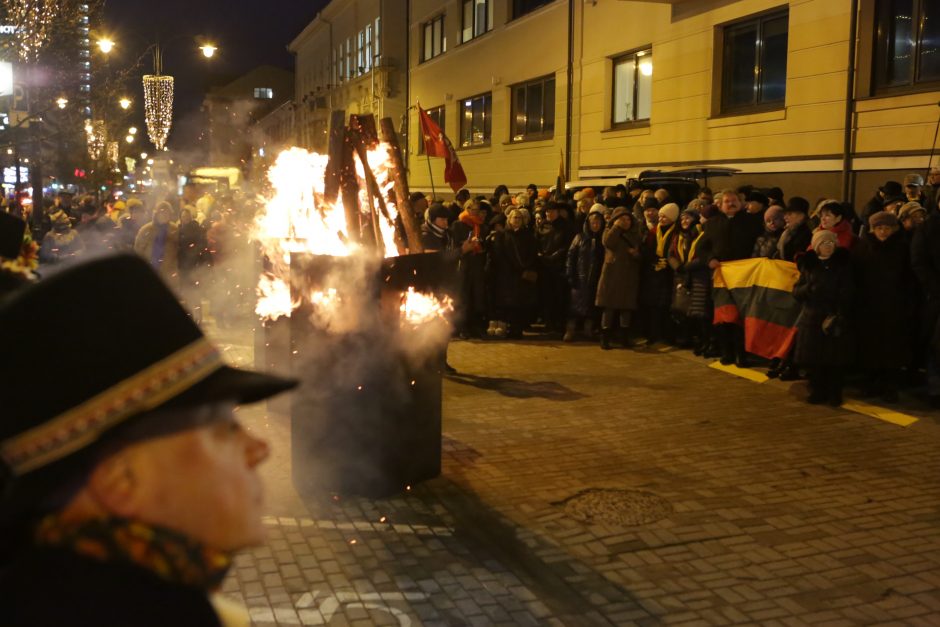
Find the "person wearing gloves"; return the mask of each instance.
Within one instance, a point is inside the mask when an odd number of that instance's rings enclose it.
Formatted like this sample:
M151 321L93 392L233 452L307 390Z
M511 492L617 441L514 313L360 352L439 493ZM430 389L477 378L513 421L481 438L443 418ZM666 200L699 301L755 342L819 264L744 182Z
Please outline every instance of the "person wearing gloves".
M794 298L803 304L799 320L796 342L796 361L808 371L810 393L807 400L812 404L826 403L839 407L842 403L844 369L853 357L852 323L849 317L855 293L853 271L849 250L838 246L838 235L833 231L822 229L814 233L809 251L798 260L800 277L793 291Z

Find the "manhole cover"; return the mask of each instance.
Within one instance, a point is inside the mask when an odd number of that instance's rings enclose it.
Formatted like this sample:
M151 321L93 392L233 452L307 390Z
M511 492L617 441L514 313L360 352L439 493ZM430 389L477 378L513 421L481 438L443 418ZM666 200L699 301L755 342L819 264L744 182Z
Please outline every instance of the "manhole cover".
M626 526L633 526L651 523L667 517L672 511L672 507L666 500L652 493L636 490L588 489L570 498L564 503L566 513L577 520L587 523Z

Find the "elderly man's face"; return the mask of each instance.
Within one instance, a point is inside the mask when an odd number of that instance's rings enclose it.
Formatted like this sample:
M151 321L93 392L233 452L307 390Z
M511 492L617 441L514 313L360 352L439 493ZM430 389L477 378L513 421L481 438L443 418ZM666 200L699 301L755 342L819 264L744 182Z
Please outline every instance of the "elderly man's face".
M131 495L123 506L127 511L113 512L135 520L166 527L217 549L230 551L261 543L265 537L262 523L263 491L257 467L270 454L267 443L247 433L233 418L234 405L225 403L201 407L190 411L209 412L201 417L205 425L133 444L116 454L128 468L132 482Z
M731 217L737 214L742 209L742 202L739 196L734 193L727 193L722 195L719 208L726 216Z

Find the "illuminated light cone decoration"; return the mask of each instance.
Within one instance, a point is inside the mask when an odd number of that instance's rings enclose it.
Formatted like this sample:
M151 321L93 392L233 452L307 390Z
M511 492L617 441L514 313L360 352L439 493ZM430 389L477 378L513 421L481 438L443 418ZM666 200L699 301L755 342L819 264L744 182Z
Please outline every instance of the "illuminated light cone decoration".
M111 168L116 171L119 169L119 142L115 141L108 141L106 151L108 162Z
M8 20L14 27L13 38L16 49L21 59L27 62L35 61L41 48L47 43L51 33L54 19L62 10L61 1L57 0L4 0L3 6L6 10Z
M93 161L97 161L101 156L102 152L105 148L106 140L106 132L104 120L95 120L89 122L86 126L86 131L88 151L89 156Z
M172 124L174 80L172 76L158 74L154 75L145 75L143 79L145 119L147 126L149 138L157 150L164 150L167 138Z

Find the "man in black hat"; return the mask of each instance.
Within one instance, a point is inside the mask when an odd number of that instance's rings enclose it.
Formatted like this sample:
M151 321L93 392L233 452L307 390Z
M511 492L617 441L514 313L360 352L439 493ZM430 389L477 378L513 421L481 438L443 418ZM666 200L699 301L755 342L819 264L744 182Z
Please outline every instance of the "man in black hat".
M237 404L257 401L293 387L294 381L226 367L218 350L208 341L146 261L130 254L82 263L14 294L0 308L0 346L18 361L0 380L3 415L0 433L0 587L4 592L3 624L23 626L80 625L112 626L221 625L219 603L210 600L230 565L233 552L262 541L262 490L256 468L270 453L266 443L243 430L232 413ZM36 377L54 347L57 369L68 373L50 394L46 381ZM23 327L56 329L63 311L69 311L73 326L65 346L57 334L22 334Z
M875 194L866 204L863 208L859 217L862 229L867 228L870 217L876 213L884 210L886 198L898 198L903 196L903 189L900 183L896 181L888 181L883 186L879 187ZM860 235L864 233L860 230Z
M30 253L35 254L35 246L29 243L24 246L24 240L26 233L26 222L20 218L0 210L0 298L26 284L33 278L32 265L28 260L23 259L24 248L28 247Z

